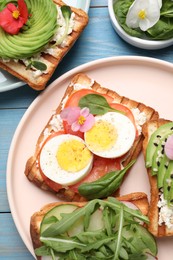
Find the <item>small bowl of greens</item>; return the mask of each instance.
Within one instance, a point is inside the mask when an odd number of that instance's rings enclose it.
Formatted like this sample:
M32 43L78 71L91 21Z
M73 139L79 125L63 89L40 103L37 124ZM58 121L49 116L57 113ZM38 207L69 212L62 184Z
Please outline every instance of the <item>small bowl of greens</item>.
M133 46L145 49L161 49L173 45L173 1L169 0L151 0L147 1L143 0L108 0L108 6L110 18L114 29L121 38Z

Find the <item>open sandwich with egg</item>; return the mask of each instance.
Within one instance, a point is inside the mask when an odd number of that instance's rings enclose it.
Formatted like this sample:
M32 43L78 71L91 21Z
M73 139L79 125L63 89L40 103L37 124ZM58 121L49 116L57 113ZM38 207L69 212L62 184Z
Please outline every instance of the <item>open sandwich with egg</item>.
M150 220L150 223L148 227L149 231L154 235L158 237L169 236L173 236L173 122L168 120L162 119L157 120L152 120L144 124L142 132L145 137L143 144L143 150L145 159L145 163L147 170L151 188L151 195L149 211L148 215Z
M21 80L26 82L31 88L38 90L44 89L48 81L54 72L56 68L64 56L74 44L88 23L88 16L83 10L67 6L60 0L12 0L14 1L1 0L0 7L0 68L6 70L13 75Z
M89 202L58 202L47 204L39 211L34 213L31 218L30 225L30 232L33 245L37 259L79 259L83 260L87 259L91 260L102 259L127 259L132 260L136 259L151 260L157 259L157 245L154 237L145 227L148 222L147 211L148 213L148 202L146 193L137 192L122 196L117 198L109 197L105 200L95 199Z
M45 190L52 191L64 199L71 201L80 201L105 198L117 192L126 174L135 162L142 148L143 137L141 131L143 124L149 120L158 118L158 114L154 109L136 101L127 98L120 95L114 91L103 87L98 83L86 75L81 73L76 75L71 81L58 107L39 136L36 146L35 152L32 157L28 159L25 170L25 174L30 181Z

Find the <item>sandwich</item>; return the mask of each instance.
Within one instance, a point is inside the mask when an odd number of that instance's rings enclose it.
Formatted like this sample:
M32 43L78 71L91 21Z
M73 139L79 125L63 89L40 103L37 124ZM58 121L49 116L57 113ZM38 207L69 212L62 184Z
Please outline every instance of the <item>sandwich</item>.
M88 22L88 16L83 10L67 6L60 0L19 0L9 1L3 0L0 4L0 67L26 83L34 89L39 90L44 89L47 83L62 59L70 49L81 34Z
M157 259L157 247L155 239L144 226L148 221L148 217L146 216L148 209L148 202L146 194L141 192L137 193L133 193L116 198L112 197L109 197L105 200L96 199L89 202L57 202L46 205L39 211L32 215L30 223L30 232L33 245L37 259L41 259L41 257L48 259L120 259Z
M105 198L115 193L118 195L119 188L125 177L136 160L142 148L143 136L141 130L144 123L151 119L158 119L158 114L153 108L141 103L122 96L115 92L102 86L94 80L85 74L81 73L74 76L68 86L60 103L48 121L37 140L35 151L31 157L26 161L25 174L29 181L36 185L40 188L54 193L64 200L73 201L83 201L101 198Z
M173 122L165 119L159 119L157 120L152 120L144 124L142 132L145 138L143 144L143 151L145 159L145 163L150 183L151 189L151 195L149 211L148 215L150 222L148 229L155 237L172 236L173 234L173 162L172 151L173 147L172 143L173 135Z

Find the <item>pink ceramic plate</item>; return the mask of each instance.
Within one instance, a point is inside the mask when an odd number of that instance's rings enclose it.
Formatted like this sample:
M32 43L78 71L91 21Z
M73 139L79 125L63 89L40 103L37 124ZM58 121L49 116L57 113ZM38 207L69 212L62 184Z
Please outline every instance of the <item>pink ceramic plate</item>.
M132 99L143 102L159 111L161 117L173 120L172 106L173 88L173 65L169 63L155 59L129 56L127 57L115 57L98 60L80 66L66 73L55 81L43 92L39 95L31 105L23 117L16 131L11 146L7 166L7 187L8 197L12 214L17 228L21 236L29 251L34 255L29 230L30 217L34 212L39 210L44 204L51 202L56 201L56 197L51 194L42 191L27 180L24 174L25 164L27 160L34 152L36 142L40 132L47 122L49 117L58 105L61 98L72 77L77 73L84 72L107 88L113 89L123 95L127 96ZM144 165L142 154L130 174L123 185L122 189L122 193L127 193L137 191L143 191L149 194L149 185ZM173 260L173 238L158 239L159 255L159 260Z

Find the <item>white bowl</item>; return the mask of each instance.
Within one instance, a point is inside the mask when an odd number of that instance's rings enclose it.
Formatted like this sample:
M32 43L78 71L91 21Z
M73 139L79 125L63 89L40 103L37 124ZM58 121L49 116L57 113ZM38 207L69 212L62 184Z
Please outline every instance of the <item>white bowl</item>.
M108 0L108 8L111 21L113 27L119 36L124 40L130 44L136 47L144 49L152 50L157 49L161 49L172 45L173 43L173 39L165 40L155 40L143 39L131 36L125 32L121 26L119 24L115 16L113 8L113 5L116 0Z

